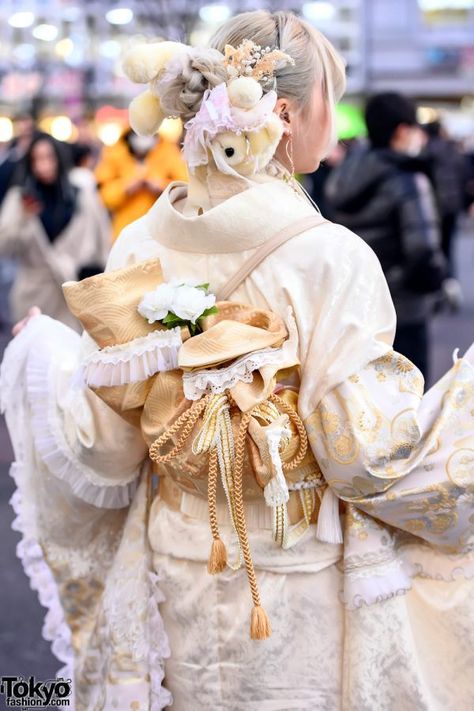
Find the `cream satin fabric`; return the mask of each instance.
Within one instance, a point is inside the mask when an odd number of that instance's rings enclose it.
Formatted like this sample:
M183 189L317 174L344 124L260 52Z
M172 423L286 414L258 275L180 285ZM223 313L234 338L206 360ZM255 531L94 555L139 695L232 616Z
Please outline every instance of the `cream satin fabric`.
M226 571L218 576L209 576L205 570L208 551L207 521L173 511L157 500L153 507L149 534L155 569L160 571L160 586L167 600L161 605L172 653L164 668L176 711L206 711L211 708L226 711L424 711L442 711L471 708L474 697L473 660L473 581L446 582L417 578L411 591L353 611L344 607L339 599L344 577L337 562L342 547L319 543L311 526L303 541L292 551L277 550L265 530L250 528L253 556L262 596L273 626L272 638L256 643L249 640L247 626L249 595L244 572ZM221 527L226 541L231 537L230 526Z

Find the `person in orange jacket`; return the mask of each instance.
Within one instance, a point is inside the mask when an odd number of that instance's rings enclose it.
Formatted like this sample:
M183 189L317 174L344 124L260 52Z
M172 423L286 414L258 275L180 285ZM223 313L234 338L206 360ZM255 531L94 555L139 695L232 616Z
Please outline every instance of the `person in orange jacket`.
M96 170L96 176L102 200L111 214L114 240L123 228L146 213L169 183L175 180L187 180L188 174L178 145L157 136L138 136L130 128L115 145L105 148Z

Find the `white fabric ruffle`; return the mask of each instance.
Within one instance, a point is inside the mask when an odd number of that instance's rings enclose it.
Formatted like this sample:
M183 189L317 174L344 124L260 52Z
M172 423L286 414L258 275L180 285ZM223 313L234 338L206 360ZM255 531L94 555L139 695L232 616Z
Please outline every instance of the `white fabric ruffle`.
M114 386L143 381L159 372L169 371L178 367L178 355L179 349L182 344L181 329L178 327L171 330L160 330L154 331L144 337L138 338L128 343L108 347L95 351L88 356L81 367L83 381L90 387Z
M127 483L119 484L100 478L95 471L80 461L66 440L57 404L57 394L54 380L55 368L53 355L65 365L79 350L80 337L62 324L46 316L38 316L31 320L25 329L7 346L1 368L0 377L1 409L6 412L29 406L30 412L30 426L35 446L41 459L51 474L66 482L77 497L100 508L123 508L130 503L136 490L138 479L137 472L133 471Z
M150 641L149 646L149 655L148 659L151 678L150 683L151 690L150 711L160 711L172 704L172 695L163 685L164 673L164 660L170 657L171 652L167 635L164 626L163 620L159 612L159 606L165 598L159 587L160 577L154 572L149 570L149 580L151 592L148 610L148 628Z
M99 479L94 471L76 457L66 440L56 408L56 395L52 378L54 371L50 364L35 357L28 362L26 374L28 391L27 395L31 412L31 426L34 442L39 455L51 474L66 482L76 496L96 507L114 509L128 507L136 490L138 481L138 472L133 472L129 483L121 485L103 479Z
M24 478L21 471L21 463L12 463L10 473L17 487L9 502L16 516L12 523L11 528L21 534L21 539L16 548L16 553L29 580L31 588L37 592L40 604L47 609L42 629L42 637L51 643L52 652L63 665L57 672L55 676L70 679L74 684L74 657L72 645L70 628L67 624L59 597L56 583L38 542L28 531L28 526L24 516L22 491ZM74 690L71 697L74 698Z

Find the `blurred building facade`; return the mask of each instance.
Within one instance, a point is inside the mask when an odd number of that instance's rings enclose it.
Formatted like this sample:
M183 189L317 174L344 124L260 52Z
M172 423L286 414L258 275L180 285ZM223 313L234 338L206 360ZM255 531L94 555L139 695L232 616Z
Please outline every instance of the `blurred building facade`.
M366 13L366 51L367 61L365 91L394 90L419 98L458 99L473 94L474 82L474 3L469 0L393 0L366 0L366 7L371 11Z

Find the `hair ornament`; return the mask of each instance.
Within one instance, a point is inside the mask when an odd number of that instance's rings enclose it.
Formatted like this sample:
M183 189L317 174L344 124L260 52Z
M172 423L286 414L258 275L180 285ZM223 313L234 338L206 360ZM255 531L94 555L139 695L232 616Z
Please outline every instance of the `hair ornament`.
M262 170L272 158L283 134L283 123L273 111L277 100L275 72L286 64L294 64L294 60L279 49L263 48L247 38L236 48L226 44L224 54L215 49L193 48L179 43L169 42L135 43L124 56L124 71L135 82L149 84L148 88L131 102L129 113L131 126L137 134L148 135L157 131L163 119L170 116L180 116L186 121L183 147L184 157L192 174L199 167L212 162L220 172L239 177L249 176Z
M224 58L224 62L230 80L240 76L251 77L262 84L266 89L270 84L274 88L275 79L274 75L276 71L286 64L294 65L294 59L279 49L272 49L268 46L263 48L259 45L255 44L252 40L246 39L236 48L230 45L225 45Z
M248 176L262 170L272 158L283 133L283 124L273 111L278 97L274 89L276 83L275 72L286 64L294 64L294 60L281 50L261 47L247 38L236 48L226 44L222 61L227 73L227 80L205 93L199 110L193 118L185 124L184 154L191 173L199 166L208 164L211 157L219 171L234 176Z

